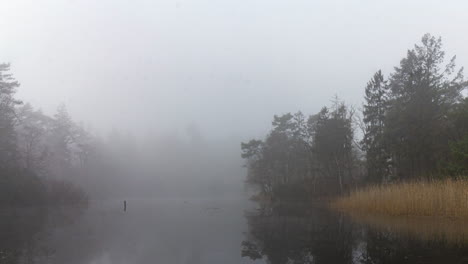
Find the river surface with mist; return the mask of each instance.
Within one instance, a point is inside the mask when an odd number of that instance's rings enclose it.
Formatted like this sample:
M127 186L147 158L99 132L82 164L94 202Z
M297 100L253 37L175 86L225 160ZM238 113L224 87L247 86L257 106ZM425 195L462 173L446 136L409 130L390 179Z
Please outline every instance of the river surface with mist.
M399 226L393 221L358 220L322 207L281 206L273 208L262 208L240 196L236 198L225 199L218 197L186 200L180 199L129 199L127 211L123 211L122 200L95 201L86 211L69 208L51 209L47 212L32 208L0 212L0 232L1 242L0 263L54 263L87 264L134 263L195 263L387 263L464 263L468 257L468 234L461 232L460 223L447 221L425 222L419 218L420 227L409 219L400 221Z

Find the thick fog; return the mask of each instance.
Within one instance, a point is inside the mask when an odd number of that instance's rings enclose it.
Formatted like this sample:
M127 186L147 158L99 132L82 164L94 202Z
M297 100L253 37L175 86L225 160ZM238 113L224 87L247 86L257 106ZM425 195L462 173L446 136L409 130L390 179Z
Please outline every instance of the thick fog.
M123 178L119 184L103 180L99 185L89 179L81 180L95 189L106 188L117 195L127 195L134 191L151 193L158 185L161 190L169 186L189 187L223 193L225 185L241 187L245 175L240 157L240 142L253 137L260 137L268 131L273 115L301 110L308 114L314 113L329 102L335 94L356 108L360 107L365 84L378 68L387 74L425 32L443 37L445 49L457 56L458 65L468 65L466 25L468 25L467 4L461 1L361 1L281 1L263 0L241 1L220 1L70 0L12 1L2 0L0 4L0 62L11 62L11 72L21 84L17 97L52 116L60 104L64 103L73 119L81 123L105 142L110 142L115 135L133 143L134 153L126 157L116 157L117 162L121 159L139 169L126 172L120 171L108 177Z

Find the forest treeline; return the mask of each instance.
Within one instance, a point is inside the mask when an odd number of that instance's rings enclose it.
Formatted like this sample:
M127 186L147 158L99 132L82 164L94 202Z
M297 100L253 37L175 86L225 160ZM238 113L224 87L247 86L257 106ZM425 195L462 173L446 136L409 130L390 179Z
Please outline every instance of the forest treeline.
M14 206L23 205L87 205L90 195L94 198L102 198L128 195L128 190L133 191L137 188L129 183L135 175L151 174L150 169L144 166L143 156L138 153L135 137L128 133L122 133L117 130L113 130L106 139L102 139L71 118L64 104L60 105L53 115L48 115L28 103L22 102L16 98L16 93L20 85L11 73L9 64L4 63L0 65L0 205L10 205ZM137 191L141 193L148 190L140 187ZM147 182L148 188L152 188L151 182Z
M195 124L188 126L184 134L180 135L172 130L170 134L156 134L151 129L144 135L136 136L126 130L124 123L103 136L96 133L71 117L65 105L60 105L53 114L47 114L26 102L21 102L15 94L21 86L10 71L10 65L3 63L0 67L0 205L85 205L89 199L106 199L110 198L127 199L133 197L154 196L214 194L234 192L233 183L242 170L238 165L238 157L236 153L237 143L227 141L213 142L205 140ZM152 124L149 116L148 125ZM232 147L232 151L225 151ZM204 149L202 154L199 149Z
M139 168L134 157L136 151L135 142L131 136L117 131L112 132L107 140L103 140L84 128L84 126L73 120L63 104L59 106L54 115L48 115L28 103L22 102L16 98L16 93L20 85L11 73L9 64L4 63L0 65L0 205L6 206L45 205L49 206L66 205L87 206L90 192L94 197L109 195L112 191L121 192L119 184L123 178L136 173L135 168Z
M0 205L86 205L88 198L84 191L62 176L72 173L76 173L77 169L85 163L90 149L89 137L82 127L75 124L71 119L63 105L58 108L55 116L48 116L33 108L30 104L22 102L15 97L16 91L20 85L10 72L10 65L3 63L0 67L0 182Z
M465 92L468 85L463 76L463 68L456 68L455 56L447 60L439 38L427 34L422 37L421 43L414 46L386 78L380 70L375 73L365 87L364 103L361 111L357 111L335 97L330 106L325 106L316 114L305 116L302 112L274 115L271 130L264 140L254 139L241 144L242 156L245 160L248 171L247 182L259 187L261 196L271 199L298 199L343 193L359 185L371 183L376 184L405 180L440 177L462 177L468 175L468 99Z

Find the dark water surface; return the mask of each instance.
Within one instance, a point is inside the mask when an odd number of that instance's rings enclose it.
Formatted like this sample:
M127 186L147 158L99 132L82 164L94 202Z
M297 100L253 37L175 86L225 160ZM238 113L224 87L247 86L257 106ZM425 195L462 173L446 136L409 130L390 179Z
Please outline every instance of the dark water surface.
M113 201L94 203L85 211L66 208L45 211L37 208L0 210L0 263L58 263L62 264L157 263L167 264L178 263L326 263L468 263L468 225L462 222L430 219L395 219L355 216L330 211L325 207L280 206L260 209L255 204L242 200L128 200L128 212L123 212L122 201Z

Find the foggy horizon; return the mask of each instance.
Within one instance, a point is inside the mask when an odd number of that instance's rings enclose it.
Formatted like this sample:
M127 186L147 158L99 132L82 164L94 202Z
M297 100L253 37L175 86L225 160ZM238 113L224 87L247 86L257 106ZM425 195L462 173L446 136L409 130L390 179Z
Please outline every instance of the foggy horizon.
M267 132L273 115L299 111L309 114L316 113L336 95L355 108L361 108L365 85L372 74L380 68L386 77L425 32L442 37L448 58L456 54L458 66L468 65L467 37L461 34L468 20L459 5L440 4L436 1L385 1L377 5L370 1L326 1L289 3L263 0L246 2L230 1L213 2L207 1L45 1L1 1L0 6L0 24L2 31L0 38L0 61L10 62L12 74L22 84L18 90L18 98L52 115L59 104L65 103L72 117L105 138L114 128L144 138L146 134L187 138L186 127L195 126L206 140L230 140L237 142L254 136L260 137ZM414 13L412 7L423 6L424 12ZM433 21L433 15L441 18Z

